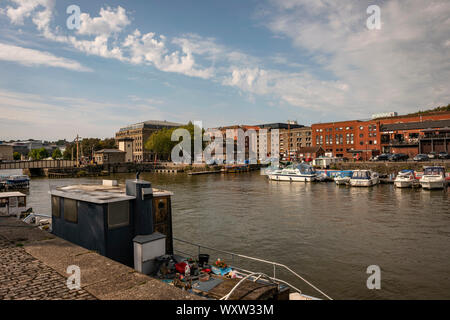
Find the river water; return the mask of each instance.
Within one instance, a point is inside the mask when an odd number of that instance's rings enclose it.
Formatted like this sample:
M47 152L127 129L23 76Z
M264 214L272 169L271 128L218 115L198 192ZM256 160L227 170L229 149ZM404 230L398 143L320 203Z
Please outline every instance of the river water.
M269 181L257 172L239 174L190 176L183 174L158 174L142 173L141 178L152 182L153 187L162 188L173 192L173 228L175 237L217 248L278 262L287 265L335 299L450 299L450 191L429 191L418 189L397 189L392 185L379 185L372 188L353 188L327 183L294 183ZM34 178L31 182L28 204L38 213L50 213L49 189L59 185L98 182L99 178L65 179L52 179ZM365 284L369 275L366 271L369 265L378 265L381 269L381 290L369 290ZM277 270L277 276L298 285L305 293L320 297L318 293L295 280L293 276ZM119 174L109 177L123 183L128 178L132 178L133 174ZM262 271L272 272L270 267Z

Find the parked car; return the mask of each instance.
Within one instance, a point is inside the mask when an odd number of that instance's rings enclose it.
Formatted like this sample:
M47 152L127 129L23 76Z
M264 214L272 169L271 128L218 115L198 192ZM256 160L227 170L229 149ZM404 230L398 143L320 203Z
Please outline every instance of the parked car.
M407 157L409 156L403 153L396 153L391 156L389 160L392 161L407 161L409 157Z
M436 152L430 152L428 155L429 159L436 159L438 157Z
M391 156L393 155L390 154L380 154L382 155L378 155L376 158L376 161L389 161Z
M424 154L420 154L416 155L413 159L415 161L428 161L429 159L428 155Z
M438 154L438 158L441 159L450 159L450 155L446 152L441 152Z

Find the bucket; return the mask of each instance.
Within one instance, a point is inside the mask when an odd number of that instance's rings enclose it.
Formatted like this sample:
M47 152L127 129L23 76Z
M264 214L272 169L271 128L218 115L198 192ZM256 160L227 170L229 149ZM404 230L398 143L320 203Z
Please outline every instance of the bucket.
M209 254L199 254L199 260L198 258L199 264L199 266L203 266L208 264L209 258Z

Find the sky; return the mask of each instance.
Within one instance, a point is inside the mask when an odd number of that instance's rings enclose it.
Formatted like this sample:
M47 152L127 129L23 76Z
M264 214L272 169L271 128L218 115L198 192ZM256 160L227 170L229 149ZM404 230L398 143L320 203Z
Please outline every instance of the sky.
M297 120L299 124L370 118L372 114L395 111L402 114L448 104L450 100L450 2L446 0L333 1L327 0L233 0L159 1L0 0L0 140L22 139L73 140L78 133L82 137L113 137L120 127L147 120L165 120L175 122L202 121L204 128L238 124L256 124ZM367 23L373 12L366 12L370 4L380 7L380 29L368 28ZM79 26L73 29L72 11L66 12L71 4L80 7Z

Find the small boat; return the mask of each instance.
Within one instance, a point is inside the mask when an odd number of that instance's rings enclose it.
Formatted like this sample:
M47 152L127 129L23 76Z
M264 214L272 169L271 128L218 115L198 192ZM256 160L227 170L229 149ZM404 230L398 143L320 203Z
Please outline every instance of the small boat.
M416 179L414 170L406 169L408 170L403 170L399 172L394 181L394 186L398 188L408 188L412 187L417 183L417 179Z
M29 186L30 178L26 175L11 175L9 176L1 176L0 179L0 185L2 185L2 187L0 187L0 189L10 190L19 189L25 189L29 188Z
M337 185L348 185L350 182L351 176L352 178L353 171L342 171L335 175L334 180Z
M350 180L350 184L351 186L360 187L368 187L373 186L379 183L380 179L378 173L370 170L354 170L352 176Z
M249 166L244 164L240 165L227 165L221 170L226 173L235 173L248 172L249 170Z
M446 178L445 175L445 168L441 166L428 166L424 167L424 172L421 179L420 180L420 185L421 185L423 189L443 189L447 184Z
M310 182L315 181L317 175L313 167L305 163L301 163L296 165L290 165L280 171L275 171L268 174L268 178L271 180L281 181L300 182Z

